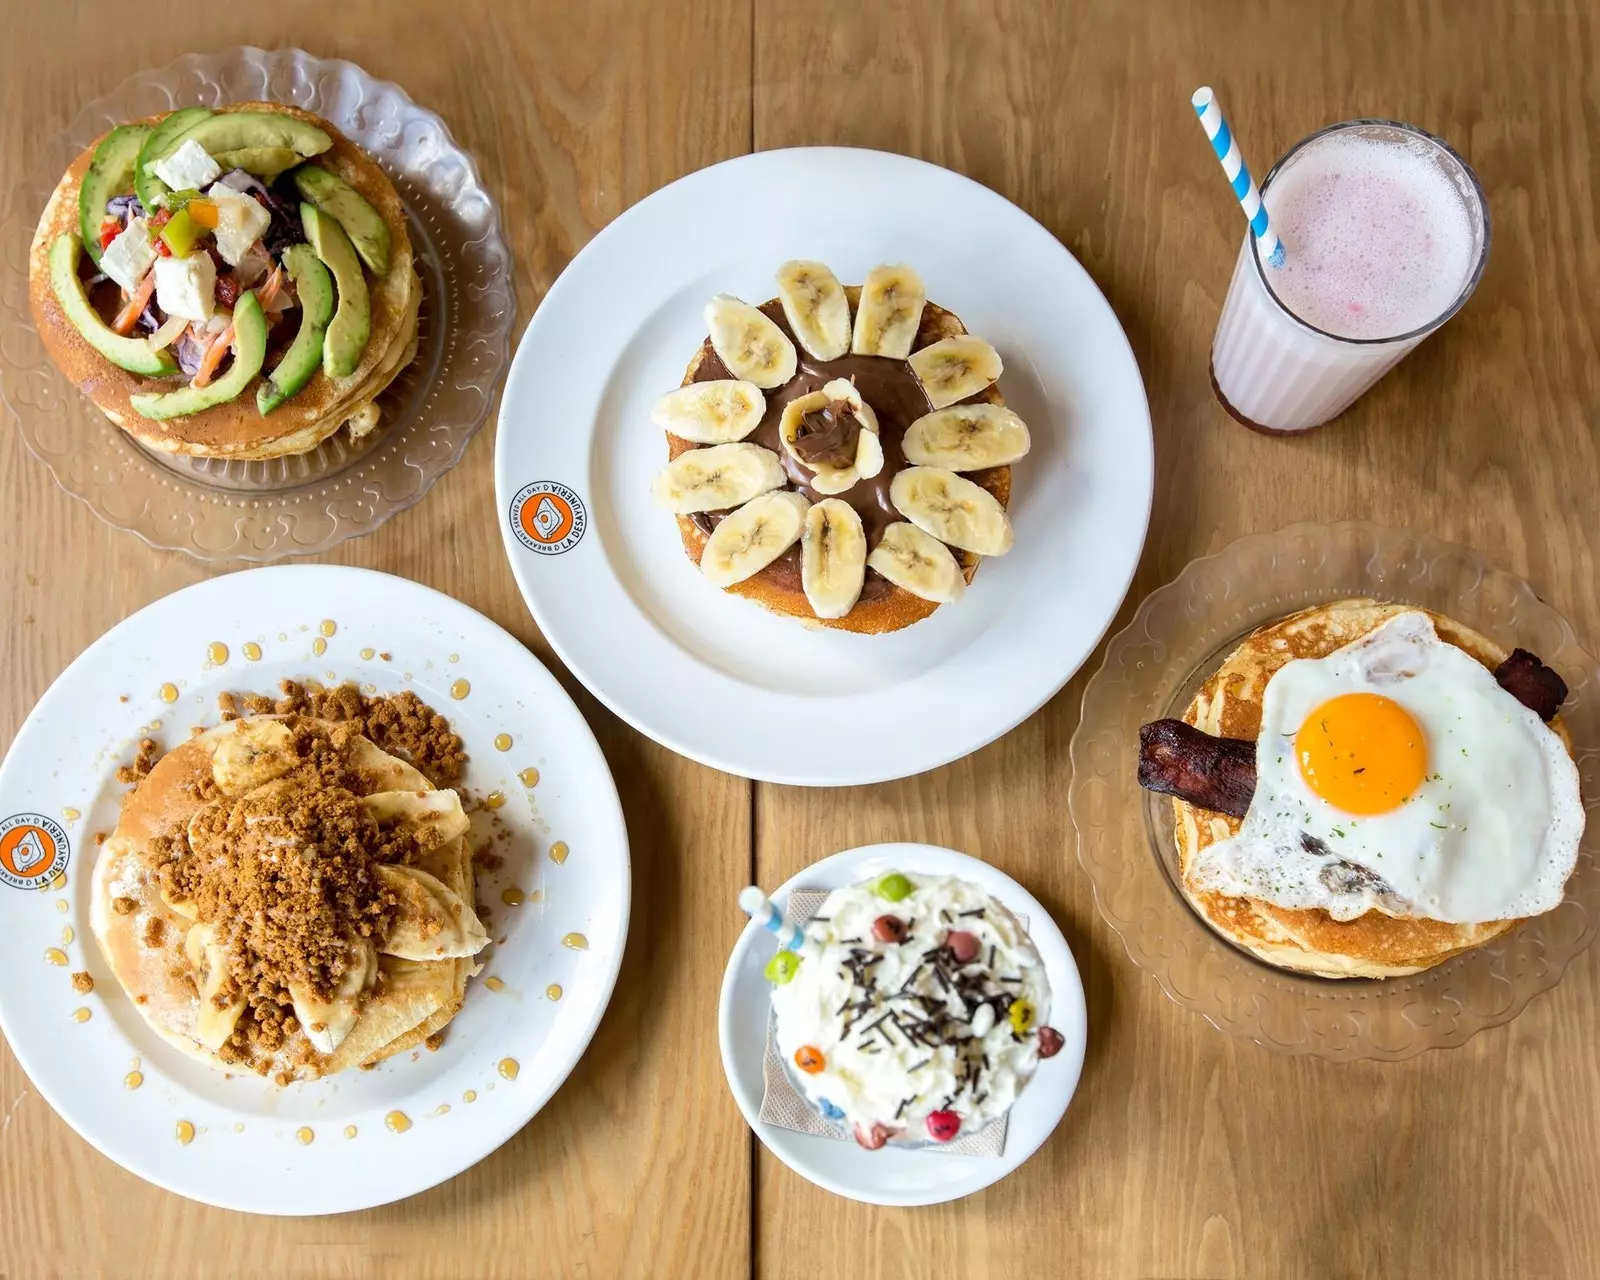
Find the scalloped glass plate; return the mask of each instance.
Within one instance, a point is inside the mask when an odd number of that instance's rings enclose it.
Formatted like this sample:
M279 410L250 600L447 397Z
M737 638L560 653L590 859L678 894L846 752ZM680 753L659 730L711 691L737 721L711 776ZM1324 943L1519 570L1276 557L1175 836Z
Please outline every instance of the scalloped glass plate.
M1069 799L1080 863L1092 881L1098 908L1137 966L1152 974L1170 998L1221 1029L1279 1051L1336 1060L1403 1059L1428 1049L1456 1047L1483 1029L1511 1021L1536 994L1553 987L1600 926L1600 667L1579 645L1569 624L1521 579L1496 569L1474 550L1419 534L1353 522L1329 526L1304 524L1241 539L1216 555L1194 561L1173 582L1153 592L1109 645L1104 664L1089 683L1070 751L1073 773ZM1243 637L1258 626L1313 604L1356 595L1412 604L1447 613L1504 645L1527 647L1560 672L1571 690L1562 712L1576 745L1588 826L1562 906L1474 950L1410 978L1332 980L1294 974L1265 965L1218 936L1193 912L1179 892L1170 800L1142 791L1136 781L1138 726L1152 719L1181 714L1195 691Z
M470 156L456 145L440 117L414 103L403 90L346 61L319 58L302 51L239 47L212 54L190 54L160 69L140 73L83 109L69 128L52 140L16 190L0 228L0 395L30 451L47 465L58 484L106 521L159 548L182 551L203 560L263 561L324 551L417 502L458 459L488 413L507 360L515 309L509 252L500 231L498 214ZM257 99L280 101L321 114L365 149L386 170L404 202L423 288L418 356L379 398L382 426L357 445L342 430L307 455L257 462L171 457L144 449L112 425L54 369L33 326L28 297L28 251L38 216L69 163L111 125L176 108Z

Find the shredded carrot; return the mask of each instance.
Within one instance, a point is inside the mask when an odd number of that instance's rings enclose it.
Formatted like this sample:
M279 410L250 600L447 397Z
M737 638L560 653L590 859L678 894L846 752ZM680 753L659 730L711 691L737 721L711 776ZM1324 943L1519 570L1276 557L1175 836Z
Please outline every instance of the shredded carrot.
M219 333L205 352L190 385L202 389L211 382L218 368L233 345L235 334L235 326L231 323Z
M264 310L271 310L281 290L283 271L281 266L274 266L264 285L257 290L257 298Z
M136 288L123 309L114 319L113 328L118 334L125 335L131 332L149 301L155 289L155 278L153 270L150 270Z

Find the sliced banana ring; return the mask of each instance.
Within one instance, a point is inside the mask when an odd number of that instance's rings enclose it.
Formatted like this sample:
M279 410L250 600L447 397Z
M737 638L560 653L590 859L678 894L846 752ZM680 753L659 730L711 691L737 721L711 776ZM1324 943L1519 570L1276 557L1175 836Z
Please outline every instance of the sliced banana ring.
M237 992L228 999L220 999L220 992L230 975L227 952L213 924L196 923L187 931L184 941L184 953L193 969L193 976L199 993L194 1038L205 1047L215 1052L221 1049L232 1034L245 1008L243 994Z
M212 777L218 788L227 796L235 796L283 776L299 762L293 748L293 733L282 720L268 717L256 717L235 722L234 729L221 733L217 738L212 760Z
M378 879L395 895L397 906L392 925L380 945L381 953L415 961L431 961L470 957L489 944L488 934L474 911L454 890L432 875L417 868L398 864L377 864Z
M925 286L919 275L911 267L882 265L874 268L863 283L857 305L850 350L855 354L907 359L918 332L926 300Z
M847 295L834 273L823 263L795 259L780 266L776 275L780 301L789 324L801 346L815 359L822 361L838 359L849 351L852 337L851 318Z
M941 604L953 602L964 593L966 582L961 567L949 549L943 542L910 523L898 522L889 526L867 559L867 565L891 583L920 598Z
M803 494L790 490L767 493L753 499L723 518L708 539L699 564L703 574L715 585L726 588L754 575L778 558L800 538L809 504Z
M902 439L902 449L907 460L914 465L941 467L955 472L966 472L1013 464L1026 455L1031 445L1028 429L1022 419L1010 409L986 402L939 409L914 421L907 429Z
M815 615L823 620L844 617L855 605L862 591L867 560L867 543L861 517L853 507L838 498L828 498L810 507L806 514L802 538L802 587Z
M367 938L351 938L348 942L348 952L345 972L330 998L325 1000L303 985L290 983L288 990L296 1017L314 1048L322 1054L332 1053L348 1036L361 1014L361 996L374 984L378 971L376 948Z
M653 495L659 504L680 515L735 508L784 484L785 476L780 458L773 451L748 442L737 442L687 450L671 461L657 476L653 485Z
M971 481L944 468L914 466L897 473L890 485L890 499L894 506L908 521L942 542L980 555L999 556L1010 550L1014 534L1004 508L992 494Z
M652 410L652 422L664 430L685 440L701 444L719 444L741 441L759 426L766 410L766 403L761 389L752 382L728 379L691 383L661 397Z
M780 435L785 451L801 465L813 473L812 487L823 494L838 494L850 489L858 480L874 478L882 471L884 459L876 414L862 399L852 382L846 379L835 379L819 390L797 398L785 406L780 422ZM845 466L807 461L796 445L807 415L826 408L831 404L845 404L859 424L853 461Z
M983 391L1000 377L1003 367L999 354L987 341L973 335L966 334L943 339L909 356L908 362L935 410L940 409Z
M797 354L792 342L773 320L756 308L731 295L719 294L708 303L704 314L713 349L735 378L747 380L761 389L769 389L782 385L793 377L797 367Z
M457 792L447 788L422 791L388 791L375 793L361 798L359 804L380 827L396 827L414 832L429 828L437 833L436 843L443 844L467 833L470 824Z

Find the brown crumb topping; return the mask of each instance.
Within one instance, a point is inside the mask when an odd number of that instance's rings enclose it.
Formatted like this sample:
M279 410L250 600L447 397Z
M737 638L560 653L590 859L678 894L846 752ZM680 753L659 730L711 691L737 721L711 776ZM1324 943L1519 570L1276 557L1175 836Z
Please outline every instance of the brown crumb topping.
M81 994L88 994L93 991L95 985L92 975L85 971L76 971L71 976L72 989Z
M119 783L135 785L143 780L153 767L157 757L158 749L157 743L153 739L146 737L139 742L137 755L131 764L119 766L116 772L116 779Z
M431 1052L437 1052L444 1042L445 1034L443 1030L432 1033L424 1040L425 1047Z
M137 908L137 901L130 897L120 896L112 900L112 907L117 915L131 915Z
M165 940L166 927L165 922L161 917L152 915L146 921L141 936L141 940L146 947L154 949L161 947Z

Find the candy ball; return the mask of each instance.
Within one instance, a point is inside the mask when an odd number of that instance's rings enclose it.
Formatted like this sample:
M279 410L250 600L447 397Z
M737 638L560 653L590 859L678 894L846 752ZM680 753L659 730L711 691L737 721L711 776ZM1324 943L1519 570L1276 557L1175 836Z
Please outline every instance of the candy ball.
M892 915L885 914L875 919L872 926L873 934L877 940L888 943L900 943L906 938L907 927L904 921Z
M929 1113L926 1123L929 1134L937 1142L949 1142L956 1137L961 1127L961 1117L953 1110L940 1110Z
M892 902L897 902L902 900L913 892L913 885L905 875L897 872L886 874L878 880L874 891L881 897Z
M826 1061L824 1056L820 1049L810 1045L803 1045L795 1051L794 1060L797 1067L808 1074L818 1074L824 1069Z
M796 976L801 958L794 952L784 949L775 953L768 962L764 970L766 978L777 985L787 984Z
M978 937L971 932L956 930L947 934L946 943L957 963L965 965L976 959L981 949L981 943Z
M1064 1043L1064 1038L1055 1028L1045 1026L1038 1029L1038 1042L1039 1054L1042 1059L1052 1058L1060 1051Z
M859 1145L868 1150L877 1150L884 1146L892 1132L885 1125L875 1124L868 1131L857 1125L854 1131L855 1139Z
M1019 1036L1027 1033L1034 1025L1036 1018L1036 1010L1030 1001L1018 999L1011 1004L1008 1011L1008 1019L1013 1030Z
M830 1120L837 1121L844 1118L844 1111L827 1098L819 1099L819 1107L825 1117Z

